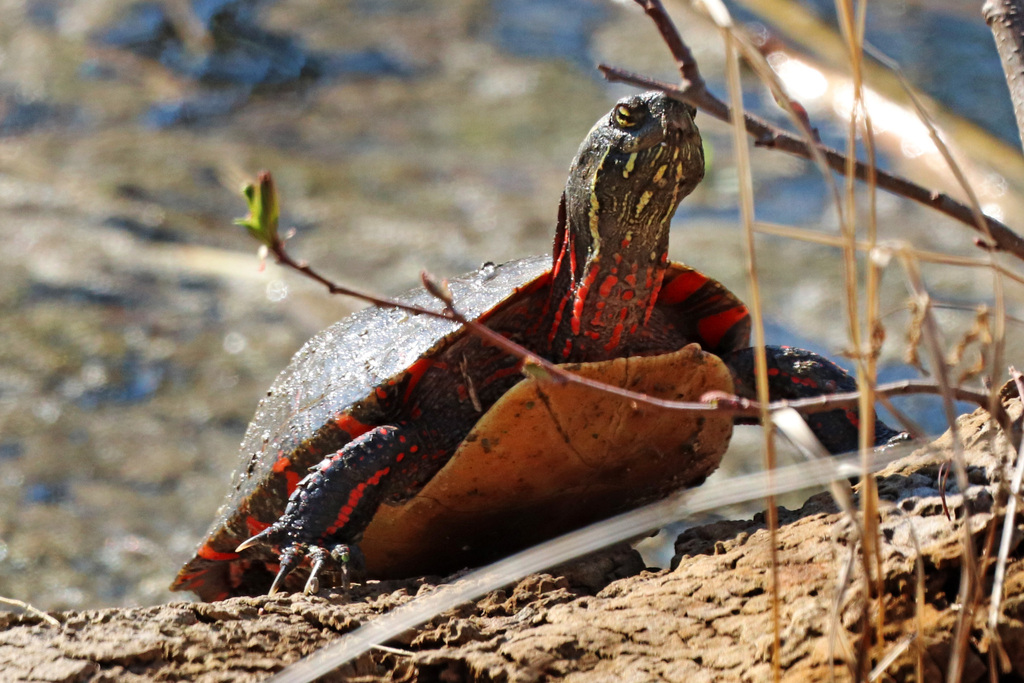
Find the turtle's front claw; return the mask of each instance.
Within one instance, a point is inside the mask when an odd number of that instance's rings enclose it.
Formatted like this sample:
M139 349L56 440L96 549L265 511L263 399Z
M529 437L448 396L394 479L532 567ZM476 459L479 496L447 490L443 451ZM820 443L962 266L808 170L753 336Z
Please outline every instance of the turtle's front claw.
M346 592L350 586L350 578L351 570L360 570L364 567L363 555L357 547L342 543L337 543L328 550L321 546L311 546L308 553L311 563L311 572L304 589L305 594L313 594L319 592L320 586L319 578L324 569L330 567L340 570L342 580L341 589Z
M271 525L259 533L249 538L241 543L235 548L235 552L239 553L249 548L257 546L274 547L278 543L280 534L277 529L277 525Z
M326 551L316 546L311 547L306 543L298 541L292 541L280 551L279 570L270 587L268 594L273 596L283 587L285 579L295 568L299 566L307 555L314 560ZM287 538L287 534L276 524L274 524L239 544L236 549L236 553L258 546L274 549L278 548ZM314 563L314 574L309 578L312 581L319 566Z
M285 579L301 562L307 551L305 544L295 543L284 550L280 556L280 568L267 594L271 596L276 594L283 585Z
M308 595L318 593L321 586L320 578L325 570L332 570L341 572L342 590L349 590L350 569L361 570L364 565L363 555L357 547L342 543L335 544L328 549L323 546L294 541L280 551L279 570L270 587L268 594L274 595L284 588L285 578L301 564L307 556L311 564L309 576L305 584L303 592ZM273 526L238 545L237 552L256 546L277 547L279 535Z

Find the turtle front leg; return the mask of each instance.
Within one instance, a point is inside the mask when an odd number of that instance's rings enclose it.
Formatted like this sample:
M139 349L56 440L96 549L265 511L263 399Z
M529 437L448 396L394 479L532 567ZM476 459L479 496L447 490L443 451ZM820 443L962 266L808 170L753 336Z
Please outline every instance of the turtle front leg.
M290 497L284 513L275 523L238 546L237 553L260 544L280 552L280 569L269 590L272 595L280 589L286 576L308 556L312 565L305 593L317 592L319 585L319 575L329 566L341 568L347 584L348 566L354 559L358 565L362 556L355 544L383 501L400 497L444 464L443 452L431 444L425 434L406 423L376 427L354 439L310 469L310 473L300 481Z
M843 369L823 356L803 349L781 346L767 346L767 359L769 391L771 400L791 400L836 393L855 391L857 387L856 381ZM858 446L859 417L857 409L839 409L806 415L810 429L831 454L837 454L855 450ZM737 395L756 400L756 387L753 348L746 348L725 355L723 359L732 372ZM906 432L897 432L875 417L875 447L894 444L910 439Z

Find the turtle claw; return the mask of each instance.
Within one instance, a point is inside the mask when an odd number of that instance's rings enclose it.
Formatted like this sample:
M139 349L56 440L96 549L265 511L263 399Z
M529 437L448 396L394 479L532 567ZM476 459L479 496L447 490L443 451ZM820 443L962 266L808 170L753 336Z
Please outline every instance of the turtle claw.
M342 543L332 546L330 551L321 546L314 546L309 549L308 555L311 561L311 569L309 577L304 588L304 593L308 595L319 592L320 586L320 575L330 563L340 569L342 580L341 587L343 591L349 591L351 568L361 569L363 565L363 557L358 548Z
M303 558L307 553L307 545L299 543L293 543L280 554L280 568L267 594L273 597L283 586L285 578L301 563Z
M249 548L260 546L272 547L275 543L275 526L270 526L259 533L249 538L241 543L235 548L235 552L239 553Z
M309 556L311 563L311 568L310 573L303 590L304 594L311 595L319 592L320 586L319 574L322 572L329 556L326 549L320 546L313 546L309 552Z
M271 585L268 591L267 595L271 597L275 596L279 591L284 579L289 571L283 566L282 566Z

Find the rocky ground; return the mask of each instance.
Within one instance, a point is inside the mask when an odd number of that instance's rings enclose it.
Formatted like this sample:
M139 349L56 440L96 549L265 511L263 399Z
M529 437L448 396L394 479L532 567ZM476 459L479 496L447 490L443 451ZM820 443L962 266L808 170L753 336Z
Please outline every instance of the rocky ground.
M672 570L648 571L632 549L622 545L545 573L533 575L444 614L344 666L325 680L368 681L616 681L630 679L680 681L770 680L773 637L769 539L763 516L751 520L717 523L691 530L678 537ZM798 511L782 511L778 542L781 624L781 665L787 681L847 680L896 651L885 680L938 680L948 666L957 619L962 612L969 627L962 682L987 680L993 660L1014 680L1024 675L1024 557L1015 541L1008 565L998 635L986 630L992 563L966 609L957 598L963 570L964 509L976 553L984 558L993 529L998 540L1006 484L1014 450L980 410L959 420L970 485L964 495L948 482L945 499L953 520L943 515L938 463L952 454L950 434L892 464L879 475L882 583L883 593L865 601L861 565L849 558L861 548L855 528L825 493L814 496ZM145 608L52 613L59 625L50 625L30 614L0 616L0 668L11 681L258 680L440 584L439 578L358 584L350 592L235 599L209 604L173 603ZM919 556L924 579L919 603L916 573ZM1014 399L1009 408L1019 425L1021 402ZM854 567L846 584L840 578L846 565Z

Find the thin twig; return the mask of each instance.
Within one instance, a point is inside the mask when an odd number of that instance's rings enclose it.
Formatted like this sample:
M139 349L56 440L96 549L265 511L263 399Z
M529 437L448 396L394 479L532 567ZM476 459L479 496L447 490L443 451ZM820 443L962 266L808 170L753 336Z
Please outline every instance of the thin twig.
M446 307L440 311L371 294L336 283L307 264L297 261L288 254L283 240L279 240L269 249L279 263L326 287L330 293L355 297L381 307L393 307L412 313L426 315L462 324L469 330L523 361L525 370L530 374L547 376L556 381L572 382L607 392L635 402L661 408L708 412L724 412L740 417L761 417L762 408L759 402L732 395L714 392L706 394L704 402L684 402L659 399L578 376L526 349L477 321L466 319L457 309L442 287L427 276L425 280ZM769 403L766 408L771 412L790 408L806 414L856 407L860 396L859 390L791 400L782 400ZM942 394L943 387L931 380L903 380L877 386L875 390L876 395L888 397L916 394ZM970 402L981 407L988 407L988 393L961 386L952 386L948 389L956 400ZM998 410L993 416L1012 439L1012 425L1005 411Z

